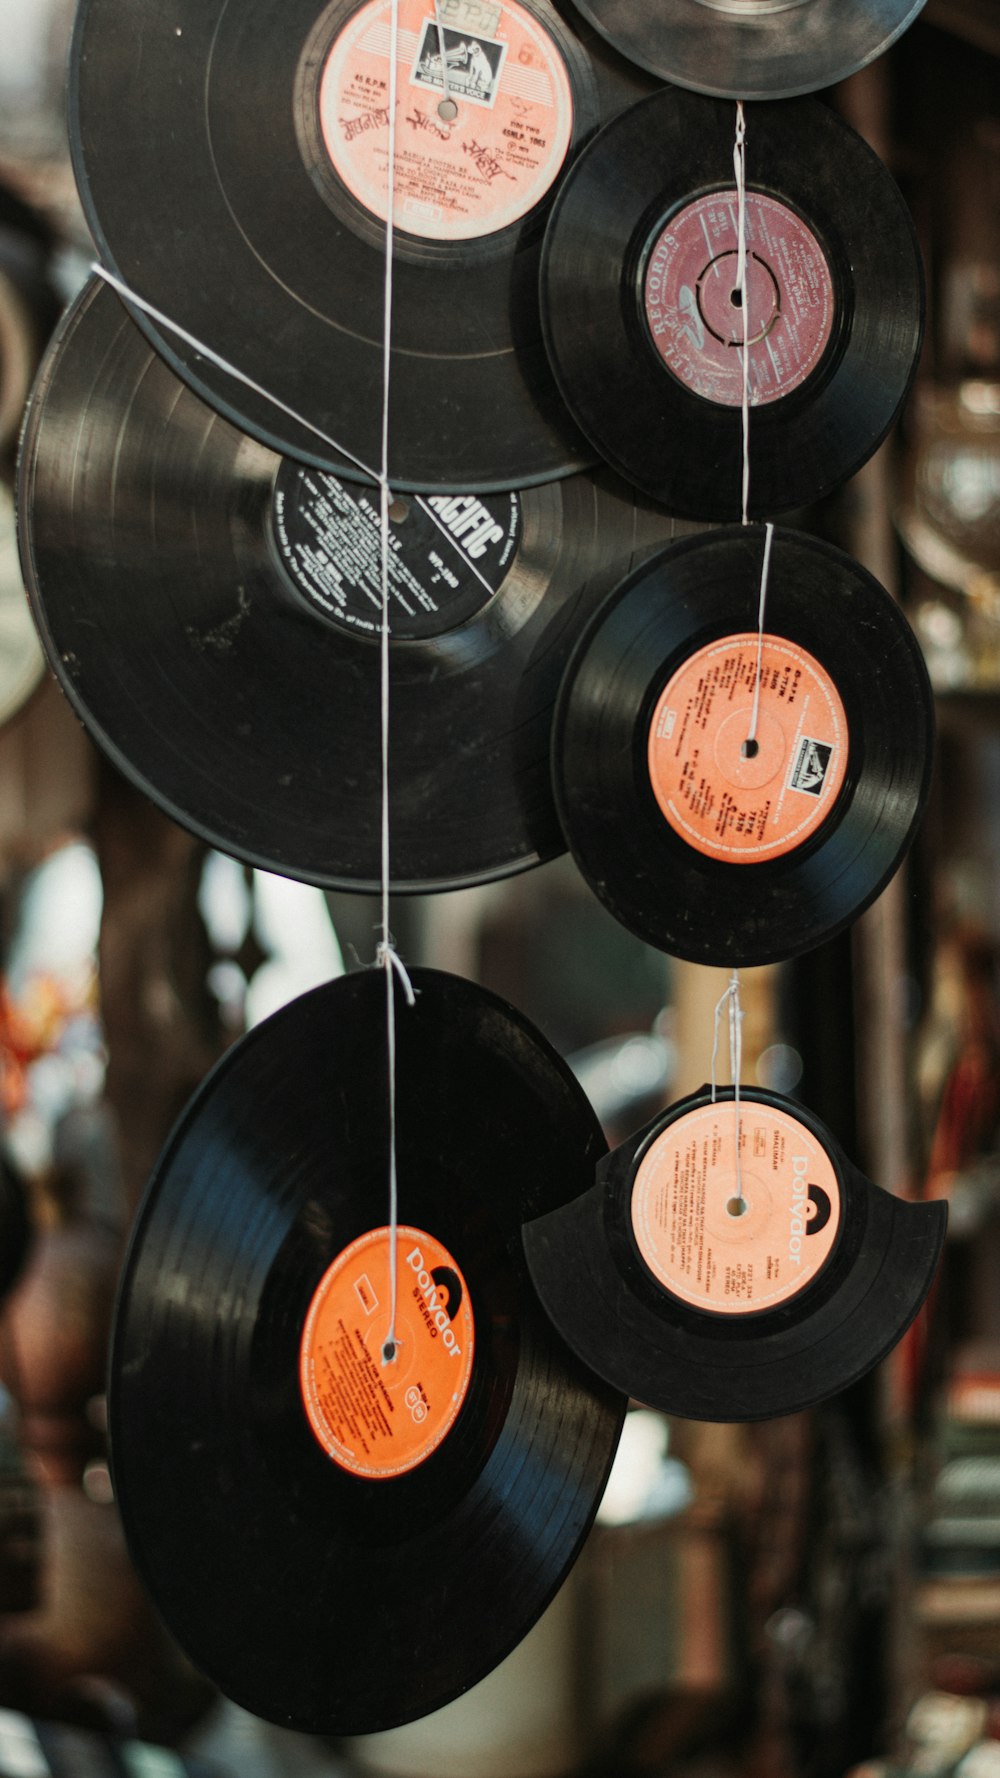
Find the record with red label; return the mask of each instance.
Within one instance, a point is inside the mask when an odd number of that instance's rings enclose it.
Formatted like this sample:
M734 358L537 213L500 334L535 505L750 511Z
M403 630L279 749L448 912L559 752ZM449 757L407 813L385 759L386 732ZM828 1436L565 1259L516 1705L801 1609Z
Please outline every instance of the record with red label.
M162 364L112 292L94 280L66 319L36 389L24 438L20 489L22 553L35 616L53 671L92 736L146 795L209 842L260 867L325 885L376 887L381 868L381 506L376 492L274 454L215 414ZM560 676L574 637L616 579L673 525L606 473L479 497L464 491L395 498L390 513L390 758L391 874L396 890L452 888L518 871L564 850L550 782L549 741Z
M521 1226L586 1192L605 1146L596 1118L570 1071L530 1023L497 997L452 976L414 970L415 1006L397 989L397 1141L399 1205L395 1318L388 1215L389 1136L385 977L378 971L349 976L291 1003L230 1050L188 1106L162 1155L139 1212L121 1284L111 1362L110 1424L116 1492L133 1556L164 1618L192 1660L238 1703L269 1720L310 1732L363 1735L439 1708L487 1674L528 1631L565 1577L596 1510L617 1443L625 1400L585 1370L556 1336L530 1285L521 1244Z
M549 354L559 387L576 420L600 454L637 486L679 515L702 520L736 521L742 512L743 311L736 285L739 243L738 206L733 177L735 111L730 103L671 87L643 100L610 123L576 161L552 208L542 260L542 311ZM751 512L765 518L815 501L848 479L871 455L897 416L915 372L922 334L924 284L913 225L896 185L872 149L826 106L809 98L754 106L746 116Z
M695 1420L746 1421L802 1411L848 1387L883 1359L910 1325L930 1289L944 1240L948 1208L940 1202L906 1203L874 1185L850 1162L825 1126L801 1104L756 1088L741 1088L738 1109L732 1087L716 1094L707 1087L657 1117L599 1164L597 1180L579 1199L528 1224L523 1234L531 1277L554 1324L580 1358L609 1383L652 1407Z
M137 307L134 317L176 372L232 421L273 448L339 474L372 478L380 468L389 157L392 0L181 0L83 0L78 13L71 69L71 138L83 203L105 264L141 298L259 386L256 393ZM389 474L394 488L480 491L533 484L581 468L594 458L555 390L541 338L537 272L545 215L567 165L594 130L653 84L559 0L439 0L440 32L432 0L398 0Z
M870 574L845 553L805 533L778 530L773 538L762 634L758 626L766 529L753 525L705 532L672 545L628 576L592 620L572 655L560 693L553 739L553 776L565 838L587 882L615 916L644 941L693 962L743 967L791 958L832 937L869 905L899 866L917 827L929 786L934 740L933 702L922 652L902 611Z
M805 94L848 78L888 49L920 13L926 0L772 0L772 4L732 4L732 0L644 0L640 7L631 0L576 0L580 10L620 52L663 79L706 94L737 99L779 99Z

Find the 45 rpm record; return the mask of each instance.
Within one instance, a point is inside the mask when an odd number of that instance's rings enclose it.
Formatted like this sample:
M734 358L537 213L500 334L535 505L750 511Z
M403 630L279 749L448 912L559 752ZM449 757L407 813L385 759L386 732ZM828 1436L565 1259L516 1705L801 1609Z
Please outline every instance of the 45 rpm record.
M652 1407L689 1418L741 1422L801 1411L841 1391L876 1365L900 1339L927 1296L940 1255L948 1216L943 1202L908 1204L875 1186L851 1163L823 1124L802 1106L772 1093L741 1087L739 1174L736 1161L736 1113L732 1088L713 1096L707 1087L659 1116L599 1164L597 1182L577 1200L532 1222L523 1232L529 1270L545 1307L568 1344L600 1377Z
M133 1557L166 1621L192 1660L238 1703L273 1721L315 1733L364 1734L439 1708L484 1676L525 1634L561 1583L593 1518L617 1443L625 1402L584 1370L556 1337L529 1284L520 1227L585 1191L605 1146L595 1116L568 1068L523 1017L492 995L456 978L419 970L413 1009L398 996L399 1347L393 1364L381 1360L390 1321L385 987L380 971L348 976L287 1006L230 1051L188 1107L161 1158L139 1213L121 1285L111 1361L110 1423L115 1487Z
M749 99L781 99L808 93L849 77L889 48L920 13L926 0L781 0L734 7L731 0L645 0L640 8L630 0L576 0L580 10L617 49L639 65L672 83L714 96Z
M685 959L720 966L749 966L791 958L833 936L869 905L898 867L912 838L929 788L934 738L933 702L923 656L904 614L872 576L844 553L807 534L781 530L774 534L766 605L756 737L751 735L758 666L758 617L765 530L753 526L712 531L674 543L629 576L590 623L572 656L561 690L552 740L557 806L568 845L589 885L618 919L644 941Z
M542 259L542 313L552 366L567 404L596 449L628 479L682 517L736 521L742 513L742 308L734 289L738 256L738 211L732 171L735 115L730 103L667 88L611 121L573 166L552 209ZM747 124L747 222L751 413L751 512L765 518L818 499L852 475L876 449L901 407L915 371L923 329L923 281L913 226L898 189L871 148L817 99L754 106Z
M137 310L134 317L178 374L231 420L277 450L353 477L380 466L391 0L208 0L83 0L78 13L71 72L71 134L80 192L105 263L142 297L343 448L346 458ZM562 6L546 0L444 0L440 8L449 80L445 99L434 9L426 0L400 0L389 479L400 488L486 490L533 484L578 469L593 458L554 389L541 338L536 277L545 212L567 162L598 125L649 87L649 81Z
M325 885L368 889L379 882L381 789L380 699L381 549L378 498L368 491L273 455L205 407L156 356L110 290L93 283L66 320L38 384L25 434L20 487L24 571L48 657L79 717L120 768L171 815L223 849L268 869ZM631 491L585 476L485 498L462 493L396 500L392 528L390 803L393 883L400 890L455 887L516 871L564 850L550 783L549 739L560 675L575 634L643 542L662 537L669 519L638 512Z

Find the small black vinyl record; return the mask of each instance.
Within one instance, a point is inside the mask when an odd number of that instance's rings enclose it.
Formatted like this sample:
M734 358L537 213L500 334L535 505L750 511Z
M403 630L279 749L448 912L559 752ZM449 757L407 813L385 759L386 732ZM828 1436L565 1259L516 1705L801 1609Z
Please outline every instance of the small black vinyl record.
M605 1146L595 1115L568 1068L523 1017L494 996L460 979L420 969L412 1009L397 988L397 1145L400 1212L397 1359L381 1362L390 1320L385 976L374 970L347 977L296 1000L239 1042L208 1078L175 1128L140 1207L120 1288L111 1361L110 1428L115 1488L132 1554L163 1616L189 1657L234 1700L264 1718L304 1731L354 1735L385 1729L440 1707L485 1676L528 1631L565 1577L598 1506L620 1432L625 1400L585 1372L554 1333L526 1275L521 1225L586 1191Z
M576 420L603 457L635 484L681 517L734 521L742 512L742 309L735 293L739 214L733 179L735 112L730 103L673 88L660 91L610 122L570 170L550 214L542 260L542 320L555 378ZM750 325L750 510L763 518L811 503L841 484L865 462L885 435L903 403L916 367L923 325L923 279L913 225L896 185L873 151L823 103L809 98L753 106L746 115L748 291Z
M674 955L703 964L742 967L789 959L836 935L871 903L898 867L913 836L929 787L934 741L933 701L922 653L903 612L867 571L838 549L802 532L774 532L766 604L756 737L751 735L759 649L758 613L766 528L728 527L684 539L649 559L614 592L580 638L562 682L553 737L553 772L563 833L584 877L612 913L639 938Z
M133 316L178 374L236 424L277 450L342 474L373 477L380 467L391 0L198 0L81 0L71 66L71 139L81 197L105 263L128 287L283 404L284 412L232 378L137 307ZM399 1L389 480L398 488L489 490L534 484L580 468L594 459L555 390L541 338L536 275L546 212L567 163L598 126L653 84L558 0L441 0L449 97L444 94L434 9L422 0Z
M944 1239L948 1208L941 1202L908 1204L875 1186L850 1162L825 1126L801 1105L764 1090L740 1088L740 1172L736 1166L736 1105L732 1087L713 1095L707 1086L659 1116L599 1164L597 1182L573 1203L537 1219L523 1233L533 1284L557 1328L582 1361L613 1386L662 1411L693 1419L747 1421L801 1411L845 1389L883 1359L910 1325L931 1286Z
M76 712L117 765L170 814L214 844L263 868L328 886L373 889L381 875L380 679L381 553L378 495L277 456L208 409L157 357L111 290L93 280L61 328L33 398L22 451L20 509L25 578L49 660ZM393 884L398 891L452 888L517 871L564 850L548 770L552 712L569 647L585 619L641 549L662 540L672 521L640 510L630 490L583 474L542 487L490 496L397 497L392 509L390 796Z
M800 0L792 5L733 7L730 0L644 0L641 8L631 0L577 0L580 10L621 53L663 79L708 95L748 100L789 98L847 79L890 47L922 10L926 0Z

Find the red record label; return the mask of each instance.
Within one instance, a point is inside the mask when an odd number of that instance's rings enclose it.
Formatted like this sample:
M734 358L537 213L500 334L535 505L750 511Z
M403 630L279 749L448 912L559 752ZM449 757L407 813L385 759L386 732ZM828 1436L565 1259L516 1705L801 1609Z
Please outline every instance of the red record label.
M742 349L744 321L736 284L739 243L736 190L721 190L697 199L674 215L655 243L647 265L644 292L647 321L656 350L670 371L696 394L721 406L742 406L743 393ZM773 198L750 192L746 200L747 294L750 349L750 404L763 406L786 395L804 383L820 361L831 336L835 314L833 278L818 239L793 209Z
M824 822L843 784L848 762L848 729L843 705L830 674L803 648L781 637L765 635L761 652L757 634L747 633L720 639L691 655L671 678L656 705L650 729L647 756L651 784L661 812L677 834L704 855L737 864L783 857L805 842ZM751 736L759 651L761 688L755 735Z

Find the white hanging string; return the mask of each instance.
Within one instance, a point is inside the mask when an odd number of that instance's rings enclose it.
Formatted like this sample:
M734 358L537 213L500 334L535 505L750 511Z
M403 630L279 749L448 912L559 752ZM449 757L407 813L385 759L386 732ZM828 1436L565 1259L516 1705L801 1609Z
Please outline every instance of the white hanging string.
M389 1126L389 1169L390 1321L382 1352L383 1366L397 1361L399 1346L396 1328L398 1305L398 1232L399 1218L396 1125L397 1107L395 979L398 974L411 1007L416 1003L412 984L392 941L389 924L391 863L389 759L390 755L390 524L389 446L394 258L394 218L398 70L398 0L391 0L388 110L389 114L383 337L383 374L380 489L382 612L380 639L381 729L381 936L376 955L376 965L384 970L386 1004Z
M711 1102L716 1104L718 1091L717 1078L721 1020L724 1008L728 1008L730 1066L734 1090L736 1178L738 1184L734 1200L741 1206L745 1205L740 1144L741 1132L741 1112L740 1085L742 1069L742 1029L743 1013L738 972L734 970L729 983L715 1008L711 1085ZM743 1214L741 1209L733 1214Z
M765 542L759 599L757 652L755 682L750 728L744 748L744 757L753 757L757 750L757 732L760 709L765 618L772 548L775 526L769 521L765 528Z
M439 8L439 0L434 0L434 14L439 56L442 74L442 98L437 109L442 121L451 122L457 114L457 108L451 94L447 65L443 26Z
M746 123L743 101L737 101L736 133L733 157L737 196L738 224L738 259L735 289L740 296L743 335L740 356L742 371L742 423L743 445L742 522L745 527L749 522L750 465L749 431L750 427L750 379L749 306L747 282L746 135Z

